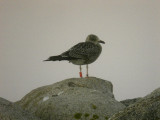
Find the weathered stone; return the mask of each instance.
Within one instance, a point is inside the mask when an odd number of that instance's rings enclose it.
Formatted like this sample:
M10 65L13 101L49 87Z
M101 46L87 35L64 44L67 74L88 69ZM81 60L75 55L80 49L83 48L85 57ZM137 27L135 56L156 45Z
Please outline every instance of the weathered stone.
M13 103L6 100L2 98L0 98L0 120L41 120L39 119L38 118L34 116L29 113L27 112L29 111L24 111L20 106L16 105Z
M139 98L129 99L128 99L121 101L119 101L127 107L130 105L135 103L141 99L140 96Z
M137 102L136 103L131 105L118 113L117 113L110 118L110 120L160 120L160 88L157 89L150 94L141 99Z
M120 110L121 110L126 107L121 103L115 100L112 91L113 91L113 87L111 83L111 82L97 78L93 77L89 77L91 78L75 78L69 79L50 85L38 88L34 90L28 94L17 103L20 105L25 109L30 111L43 120L74 120L78 119L85 120L93 120L97 119L104 120L108 119L109 117Z

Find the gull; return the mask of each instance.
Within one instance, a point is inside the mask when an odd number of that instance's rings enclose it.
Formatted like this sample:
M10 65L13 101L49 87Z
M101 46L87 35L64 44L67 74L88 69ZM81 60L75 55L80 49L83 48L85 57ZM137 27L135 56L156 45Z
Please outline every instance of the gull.
M80 66L85 65L86 65L86 71L87 69L86 77L89 77L88 70L88 64L90 64L97 60L97 59L101 53L102 49L102 46L99 44L101 43L105 44L105 42L99 39L98 36L94 35L95 34L92 34L88 35L85 42L81 42L75 45L68 50L59 55L55 56L51 56L46 60L43 61L59 61L66 60L76 65L79 65L80 71L79 73L81 78L83 77L82 74L82 67Z

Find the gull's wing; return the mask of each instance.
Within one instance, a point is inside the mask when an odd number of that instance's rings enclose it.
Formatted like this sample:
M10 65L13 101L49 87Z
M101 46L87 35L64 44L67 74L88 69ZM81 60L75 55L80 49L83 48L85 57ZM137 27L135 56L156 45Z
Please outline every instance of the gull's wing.
M88 58L96 55L96 56L100 54L101 52L101 48L93 43L89 42L83 42L79 43L76 45L72 47L72 48L65 52L60 55L63 56L75 58L82 59L86 59Z

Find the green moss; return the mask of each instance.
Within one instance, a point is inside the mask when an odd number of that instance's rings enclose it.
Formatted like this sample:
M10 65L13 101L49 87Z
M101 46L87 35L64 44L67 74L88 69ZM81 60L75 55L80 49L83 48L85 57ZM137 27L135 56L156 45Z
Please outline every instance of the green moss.
M106 115L105 120L108 120L108 117Z
M95 109L97 109L97 106L93 104L92 103L92 108Z
M75 113L74 118L76 119L80 119L82 115L82 113Z
M89 117L89 114L87 113L84 114L85 117Z
M94 119L98 119L100 117L98 115L94 114L93 117Z
M92 118L91 118L90 120L96 120Z

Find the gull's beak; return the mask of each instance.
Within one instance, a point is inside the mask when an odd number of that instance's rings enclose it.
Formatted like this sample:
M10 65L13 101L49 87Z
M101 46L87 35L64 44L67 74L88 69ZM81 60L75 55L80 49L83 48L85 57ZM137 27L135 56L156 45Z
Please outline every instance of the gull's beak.
M105 44L105 42L101 40L100 40L97 42Z

